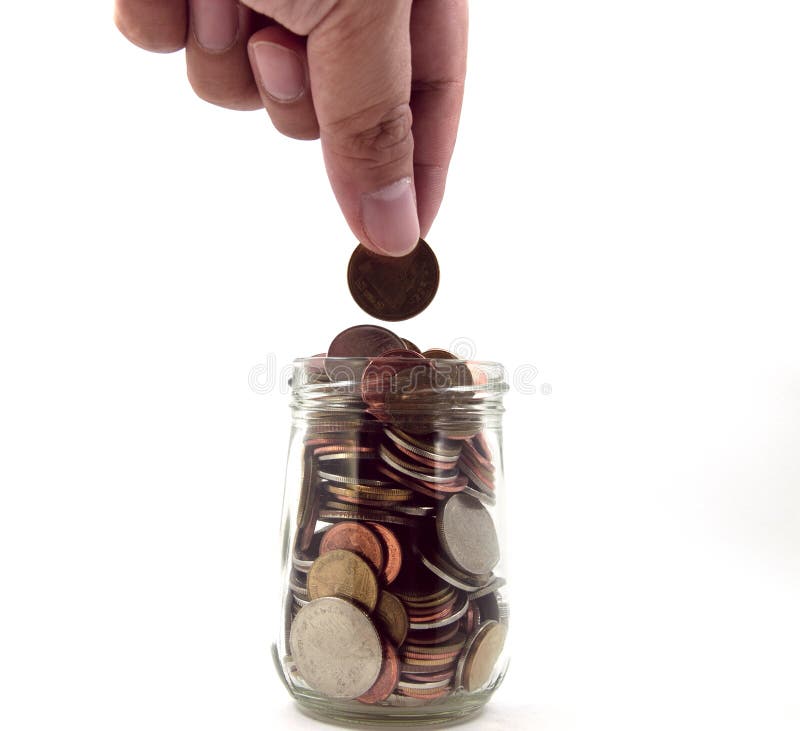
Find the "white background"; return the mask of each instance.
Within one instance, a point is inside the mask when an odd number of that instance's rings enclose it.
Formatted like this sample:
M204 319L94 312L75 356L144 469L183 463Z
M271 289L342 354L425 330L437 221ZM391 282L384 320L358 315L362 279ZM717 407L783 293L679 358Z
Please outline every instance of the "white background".
M395 329L426 348L470 337L480 357L538 369L535 395L510 393L505 427L515 634L511 672L486 713L469 727L480 729L796 729L800 720L800 298L798 271L800 176L800 13L794 1L473 2L467 99L445 203L429 237L443 268L441 289L429 311ZM285 140L269 128L265 114L227 112L196 101L184 80L181 55L155 57L128 45L114 30L108 3L6 3L0 8L3 110L0 122L0 729L250 729L319 727L295 711L270 662L277 530L289 416L284 393L255 394L247 380L253 366L319 352L345 326L367 321L346 292L345 266L354 242L328 190L317 144Z

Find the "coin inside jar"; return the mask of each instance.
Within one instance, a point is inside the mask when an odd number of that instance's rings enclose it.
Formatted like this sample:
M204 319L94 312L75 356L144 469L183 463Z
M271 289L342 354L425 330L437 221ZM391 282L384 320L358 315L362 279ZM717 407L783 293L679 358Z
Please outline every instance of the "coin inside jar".
M336 549L344 549L357 554L367 561L379 576L383 571L385 563L385 553L382 542L370 528L357 522L345 521L334 526L324 535L320 547L320 556Z
M308 573L307 586L309 597L313 600L328 596L340 596L353 600L371 612L375 609L378 597L378 587L375 575L365 560L351 551L336 549L322 555L315 560Z
M385 590L380 592L379 599L375 611L375 615L395 646L401 646L405 640L409 629L409 618L402 601L393 594Z
M348 601L337 597L323 597L310 602L298 611L291 626L289 643L293 659L302 677L311 688L330 697L352 699L361 696L372 688L379 676L383 663L382 643L374 626L366 614Z
M470 574L485 574L491 571L498 562L500 557L498 540L493 520L489 512L478 499L463 493L456 493L447 500L437 516L437 529L439 538L446 554L456 567Z
M350 292L359 307L375 318L387 321L406 320L420 313L432 302L439 286L439 268L437 259L431 248L423 239L419 239L418 244L411 253L401 257L382 256L372 252L362 245L356 247L349 262L347 275Z
M469 693L480 689L487 683L504 647L507 631L507 625L492 621L486 621L475 633L467 645L459 662L456 678Z

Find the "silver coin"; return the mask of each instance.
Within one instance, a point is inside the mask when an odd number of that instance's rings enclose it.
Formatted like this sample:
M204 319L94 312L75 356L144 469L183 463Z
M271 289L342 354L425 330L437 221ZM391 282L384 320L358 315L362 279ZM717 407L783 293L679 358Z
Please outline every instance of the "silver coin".
M392 454L382 444L379 450L379 455L384 462L397 471L411 478L437 484L448 484L458 477L458 471L456 470L440 475L428 475L408 469L402 466Z
M490 572L498 562L500 558L499 544L493 520L489 512L477 498L461 493L456 493L449 498L437 515L437 530L441 544L446 554L456 567L470 574L484 574Z
M481 588L492 579L488 578L486 582L468 583L461 578L454 575L454 572L443 569L440 564L417 552L417 554L422 562L428 569L442 580L455 587L467 592L473 592L481 589Z
M462 462L459 467L461 471L474 485L477 489L490 495L494 495L494 488L477 476L478 475Z
M432 506L399 505L396 505L389 508L394 512L417 517L423 517L432 516L435 512L436 508Z
M371 487L391 487L392 483L385 480L369 479L338 474L321 470L318 470L317 474L321 478L328 481L340 484L357 485L361 485Z
M414 698L397 694L391 694L387 699L386 703L391 706L402 707L415 707L427 705L431 702L423 698Z
M334 509L322 509L319 514L319 519L323 521L337 521L341 520L350 521L365 521L383 523L388 523L408 527L415 527L415 522L413 518L402 515L396 515L386 511L376 510L365 510L354 511Z
M506 580L501 577L495 577L492 581L483 588L469 594L468 595L468 599L472 600L476 600L493 592L494 592L502 587L506 584Z
M428 451L418 447L402 439L391 430L387 428L383 432L388 438L396 444L402 446L415 454L429 459L447 463L451 462L455 464L460 460L460 454L452 455L443 455Z
M302 607L294 619L290 633L290 646L293 658L303 679L312 689L332 698L354 699L366 693L374 684L380 672L383 659L381 640L369 617L354 605L339 597L324 597L313 601Z
M422 630L435 629L447 626L461 619L467 611L469 606L469 600L465 599L461 608L449 616L443 619L435 621L418 623L410 622L409 627L412 630Z
M485 504L492 506L496 504L496 498L492 495L473 488L468 485L464 487L463 492L466 494L476 498Z
M431 690L445 688L451 686L452 679L446 679L446 680L434 682L414 682L400 681L397 686L400 688L416 690Z

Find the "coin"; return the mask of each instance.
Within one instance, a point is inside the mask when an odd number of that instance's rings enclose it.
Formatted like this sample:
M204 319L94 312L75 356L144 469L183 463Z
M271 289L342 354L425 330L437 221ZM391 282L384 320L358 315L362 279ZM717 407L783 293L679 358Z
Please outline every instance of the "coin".
M382 542L370 528L357 522L345 521L333 526L324 536L320 545L320 556L333 550L342 549L355 553L365 559L379 576L385 568L385 553Z
M358 697L359 701L366 704L375 704L385 701L393 692L397 686L400 678L400 660L394 647L390 642L382 640L383 660L378 678L371 688L364 694Z
M502 652L507 634L507 626L493 621L487 621L474 634L471 640L467 644L458 665L456 673L456 686L463 686L467 692L473 692L482 688L489 680L496 664Z
M382 353L377 357L371 360L362 373L361 382L361 392L363 401L373 409L380 410L385 400L386 393L392 388L393 379L402 371L409 367L409 361L422 360L422 356L417 352L406 349L401 350L393 349Z
M401 545L394 533L387 527L379 523L368 523L369 527L377 533L384 545L386 558L385 566L380 578L385 584L391 584L397 577L402 567L403 553ZM398 641L398 645L403 644Z
M350 292L357 304L372 317L387 321L406 320L420 313L432 302L439 285L439 269L437 260L431 247L421 238L413 251L402 257L394 257L377 255L362 245L358 245L350 258L347 275Z
M449 625L456 622L461 619L467 611L470 602L465 598L461 607L455 611L450 611L448 615L443 618L434 621L422 622L410 622L410 629L420 630L431 629L435 629Z
M403 340L386 328L373 325L359 325L347 329L338 334L330 344L327 354L328 358L371 358L379 355L384 352L395 349L406 350Z
M425 358L430 359L443 359L454 360L458 358L447 350L434 348L435 349L429 349L423 352L422 354Z
M375 683L381 671L383 663L382 643L374 626L366 614L351 603L337 597L323 597L310 602L299 610L292 623L289 641L292 657L303 679L312 689L332 698L356 698L367 692Z
M499 561L499 546L494 523L490 514L479 500L463 493L457 493L447 500L437 515L436 523L438 535L444 551L455 566L470 574L480 575L490 572Z
M351 599L372 612L376 606L378 595L378 587L376 577L369 565L359 556L351 551L336 549L324 554L317 558L308 573L307 586L309 595L312 600L328 596L338 596Z
M395 595L383 589L380 593L375 610L375 617L395 645L399 647L405 641L409 628L409 619L403 604Z
M428 556L420 554L420 560L431 572L451 585L468 592L472 592L481 588L491 580L491 575L485 578L466 577L437 554L432 554Z
M400 515L393 514L387 511L371 510L346 510L345 509L324 509L319 511L319 519L323 521L360 520L371 522L376 522L387 523L401 526L412 527L415 525L414 520Z
M423 448L419 446L420 442L416 440L411 440L392 428L384 428L384 435L406 454L413 454L437 463L449 464L453 463L457 463L460 458L460 449L454 454L443 454Z

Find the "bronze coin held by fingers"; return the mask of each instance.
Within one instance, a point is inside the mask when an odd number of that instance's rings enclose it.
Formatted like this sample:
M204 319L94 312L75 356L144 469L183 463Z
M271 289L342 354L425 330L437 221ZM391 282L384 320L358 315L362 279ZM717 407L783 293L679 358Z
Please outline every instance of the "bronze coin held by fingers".
M404 257L380 256L360 245L353 251L348 268L348 284L353 298L362 309L373 317L386 321L399 321L411 318L422 312L433 300L439 285L439 265L431 247L421 238L413 251Z

